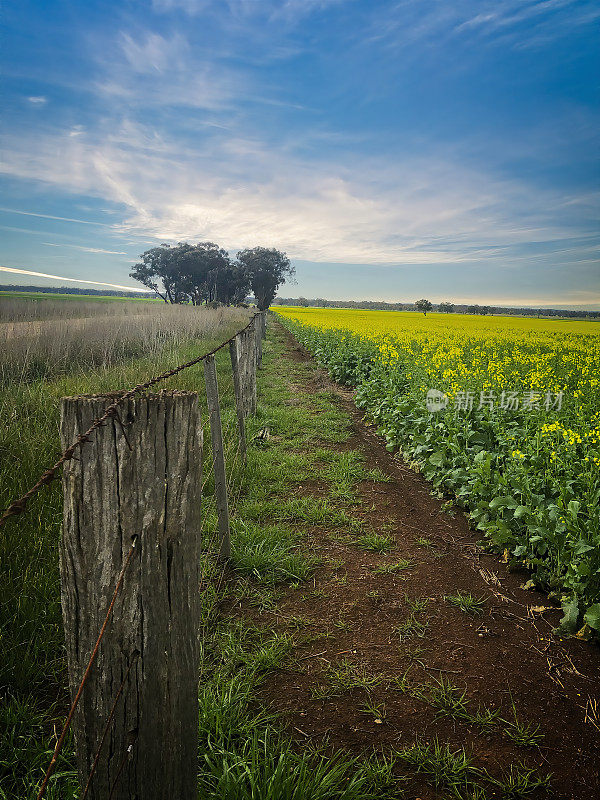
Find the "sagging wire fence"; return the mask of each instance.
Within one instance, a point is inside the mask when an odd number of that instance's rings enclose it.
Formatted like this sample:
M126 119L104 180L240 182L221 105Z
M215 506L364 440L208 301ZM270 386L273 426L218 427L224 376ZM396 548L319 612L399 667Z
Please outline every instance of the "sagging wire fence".
M60 548L61 598L72 703L36 798L43 800L69 730L73 729L82 800L194 796L196 791L198 726L197 668L199 659L202 580L214 555L224 565L231 555L229 509L239 496L246 457L246 420L256 411L256 375L262 359L262 341L266 333L266 312L258 312L242 330L212 350L117 395L63 398L61 409L61 456L23 496L9 505L0 518L0 527L25 510L28 502L63 470L64 522ZM146 390L188 368L203 363L210 434L210 464L204 464L204 427L196 392L167 391L148 395ZM226 379L217 380L215 355L228 347L231 365Z

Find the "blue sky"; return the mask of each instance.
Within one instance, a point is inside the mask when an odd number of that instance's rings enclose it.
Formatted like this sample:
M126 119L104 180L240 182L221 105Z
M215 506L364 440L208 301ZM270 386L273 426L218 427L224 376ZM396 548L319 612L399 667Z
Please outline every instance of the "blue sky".
M254 0L54 1L6 0L3 9L2 236L1 265L74 278L130 285L129 270L142 251L162 241L212 240L233 251L257 244L285 249L297 267L297 284L281 288L283 296L412 301L422 296L442 300L600 308L600 270L598 262L598 4L571 0ZM62 283L2 272L1 282Z

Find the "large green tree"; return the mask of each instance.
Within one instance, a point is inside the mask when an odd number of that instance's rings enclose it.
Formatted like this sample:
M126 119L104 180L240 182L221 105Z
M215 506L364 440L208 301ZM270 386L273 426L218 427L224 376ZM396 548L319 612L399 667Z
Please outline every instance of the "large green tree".
M196 244L181 242L174 246L165 244L147 251L140 256L141 261L134 266L129 275L153 291L167 303L190 302L196 306L204 302L216 302L228 305L242 302L249 290L250 280L247 270L241 263L232 261L226 251L213 242L200 242Z
M224 283L223 278L226 273L231 272L231 263L227 252L216 244L212 242L201 242L195 245L191 245L186 242L178 246L176 257L176 269L181 276L183 285L192 303L199 306L203 301L210 302L218 301L228 303L228 298L220 297L218 289Z
M142 262L135 264L129 274L133 278L140 282L145 286L153 291L166 303L180 303L186 299L186 292L183 286L182 277L177 266L177 255L180 245L172 247L166 243L144 252L140 257Z
M268 308L274 299L278 287L296 273L286 254L274 248L255 247L251 249L245 249L238 252L237 257L238 264L242 267L247 277L259 309L264 310Z

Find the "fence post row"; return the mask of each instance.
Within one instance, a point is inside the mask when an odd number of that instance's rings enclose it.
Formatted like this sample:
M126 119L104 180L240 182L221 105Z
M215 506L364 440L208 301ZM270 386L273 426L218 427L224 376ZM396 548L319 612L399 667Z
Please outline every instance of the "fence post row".
M215 486L215 494L218 518L219 542L219 560L227 560L231 554L228 501L223 441L215 357L211 354L204 361L205 382L211 434L211 445Z
M90 800L195 797L197 788L199 623L200 609L202 433L197 393L170 392L127 399L120 408L120 416L99 428L89 445L63 467L64 533L60 547L61 592L69 678L73 694L85 673L88 677L73 719L79 776L84 787L92 771L87 796ZM62 400L61 441L65 448L102 413L108 401L106 397L75 397ZM85 671L123 568L123 580L92 670Z
M120 405L118 414L101 427L76 459L66 461L63 472L64 530L60 546L61 594L69 679L73 696L84 685L73 719L79 777L88 800L196 797L197 790L198 678L201 562L202 431L197 393L175 391L129 398ZM256 373L262 358L262 340L266 334L265 311L229 343L241 454L246 459L245 419L256 411ZM226 560L231 552L227 487L215 355L204 357L205 382L210 424L219 536L219 559ZM61 442L64 449L103 415L112 397L63 397L61 411ZM97 650L93 667L89 670L90 656Z

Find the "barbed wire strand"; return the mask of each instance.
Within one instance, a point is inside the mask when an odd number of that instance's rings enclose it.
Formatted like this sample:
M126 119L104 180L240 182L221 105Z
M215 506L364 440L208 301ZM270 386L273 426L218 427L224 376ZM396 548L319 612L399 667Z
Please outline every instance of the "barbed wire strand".
M119 406L128 399L196 364L217 353L252 325L256 316L262 312L257 312L246 326L228 339L210 351L136 386L125 392L106 408L105 413L95 420L86 432L79 435L73 444L65 450L53 466L46 470L35 484L24 494L18 499L14 501L5 509L0 518L0 527L4 526L8 519L24 511L29 500L39 492L41 488L54 480L59 469L63 466L65 462L73 458L75 451L89 441L94 431L105 424L109 419L117 414Z
M137 536L134 538L119 575L111 601L101 628L88 662L87 666L70 709L61 734L56 745L49 765L46 771L45 776L37 796L37 800L42 800L55 767L57 759L73 719L75 711L90 673L109 622L116 599L121 588L126 570L129 564L136 545Z

